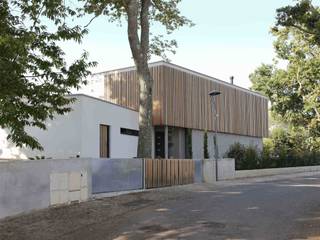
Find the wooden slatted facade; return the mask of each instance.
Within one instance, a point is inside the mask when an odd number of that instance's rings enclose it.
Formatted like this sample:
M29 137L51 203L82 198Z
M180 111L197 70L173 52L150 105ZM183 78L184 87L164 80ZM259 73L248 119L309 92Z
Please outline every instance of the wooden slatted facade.
M218 90L222 93L217 99L219 119L217 132L259 137L266 137L268 134L268 102L267 98L256 93L189 70L169 63L160 62L162 63L151 64L150 69L154 80L153 93L153 123L160 126L164 125L178 127L203 130L214 131L213 115L211 111L210 99L208 93L213 90ZM116 71L112 71L104 73L105 84L104 95L106 100L129 108L134 110L138 110L139 102L139 85L136 72L133 68Z

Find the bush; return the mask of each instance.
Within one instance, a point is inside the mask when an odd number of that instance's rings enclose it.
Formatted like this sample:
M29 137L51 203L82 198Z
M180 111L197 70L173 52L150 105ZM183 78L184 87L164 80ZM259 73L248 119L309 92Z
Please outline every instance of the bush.
M204 136L204 150L203 148L204 152L204 157L205 159L209 159L210 158L208 148L208 136L207 131L205 131Z
M252 146L246 147L243 145L239 143L234 143L236 144L231 145L226 155L229 158L234 158L235 160L235 164L236 170L252 169L256 169L260 167L260 158L261 160L260 154L257 148Z
M272 133L270 138L263 139L263 149L261 152L256 148L252 146L247 147L238 143L231 145L225 156L235 159L236 169L239 170L251 169L268 168L293 167L302 166L307 166L320 165L320 151L315 150L311 151L309 147L305 144L306 138L303 132L294 132L289 130L279 129L275 129Z

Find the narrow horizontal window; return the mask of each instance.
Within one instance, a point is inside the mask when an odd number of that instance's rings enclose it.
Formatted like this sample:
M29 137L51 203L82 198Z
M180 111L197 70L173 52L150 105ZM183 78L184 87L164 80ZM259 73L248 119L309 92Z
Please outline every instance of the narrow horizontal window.
M129 129L125 128L121 128L120 130L121 134L133 136L139 136L139 131L137 130Z

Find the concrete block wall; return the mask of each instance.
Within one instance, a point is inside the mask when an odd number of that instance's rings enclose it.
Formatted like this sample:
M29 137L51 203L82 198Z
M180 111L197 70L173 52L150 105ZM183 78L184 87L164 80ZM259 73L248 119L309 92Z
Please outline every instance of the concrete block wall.
M11 161L0 161L0 218L36 209L46 208L52 205L77 201L84 201L91 197L91 172L88 160L84 159L64 159L60 160L55 160Z

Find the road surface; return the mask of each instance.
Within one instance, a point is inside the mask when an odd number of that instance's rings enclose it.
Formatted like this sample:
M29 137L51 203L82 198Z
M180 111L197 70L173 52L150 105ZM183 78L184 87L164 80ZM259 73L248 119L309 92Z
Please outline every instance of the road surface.
M306 239L311 240L320 239L320 175L309 177L292 177L288 179L258 182L249 180L221 183L217 185L191 185L132 194L95 200L84 203L38 211L28 214L6 219L0 221L0 240L21 239L25 240L50 239L68 240L73 239L81 240L110 239L120 240L143 239L222 239L226 240L245 239L249 240L268 239Z

